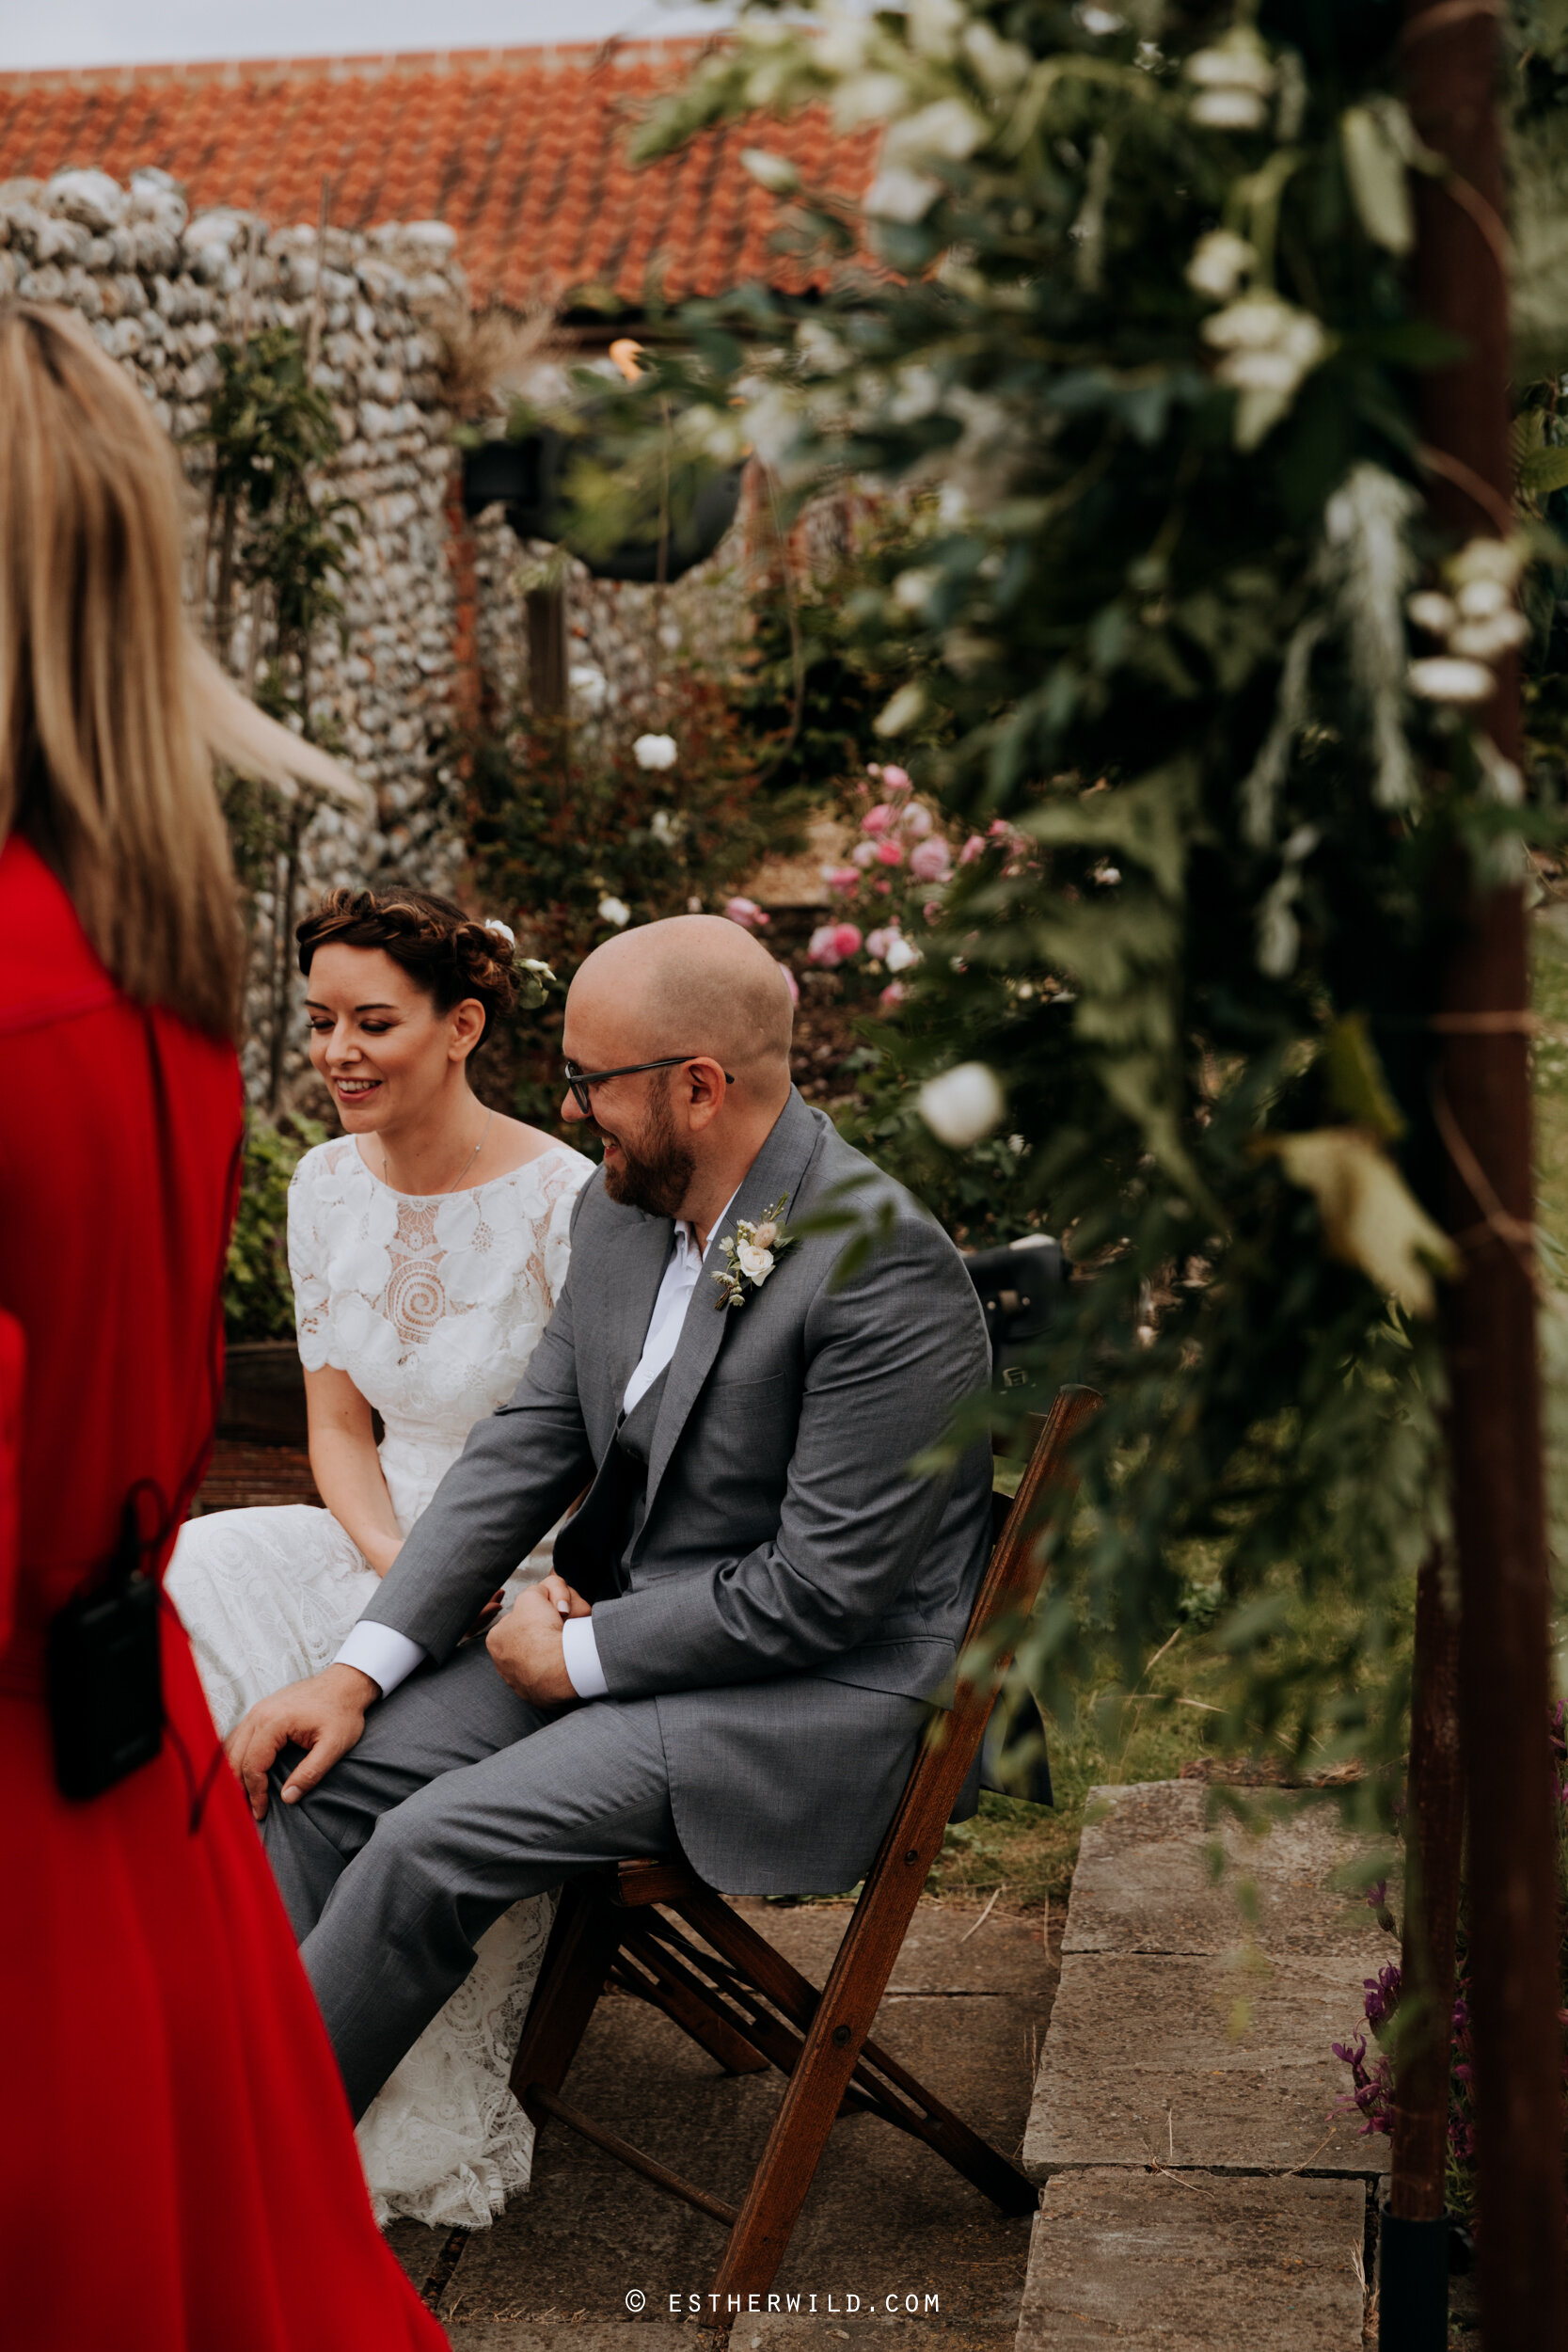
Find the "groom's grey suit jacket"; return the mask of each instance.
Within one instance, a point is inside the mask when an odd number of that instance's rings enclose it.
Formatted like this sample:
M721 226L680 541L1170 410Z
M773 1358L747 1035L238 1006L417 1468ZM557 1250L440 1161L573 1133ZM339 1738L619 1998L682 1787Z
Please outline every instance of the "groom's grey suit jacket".
M569 1279L512 1400L476 1426L366 1613L446 1660L495 1586L592 1481L584 1505L557 1535L556 1565L594 1604L594 1629L610 1700L656 1700L678 1835L696 1869L731 1892L800 1892L847 1886L867 1868L908 1771L923 1701L943 1697L989 1547L990 1463L982 1444L942 1478L911 1475L910 1461L942 1437L957 1404L987 1384L989 1349L978 1300L956 1248L931 1217L793 1091L710 1246L659 1397L640 1415L648 1467L628 1508L622 1406L673 1244L673 1223L612 1202L596 1174L575 1204ZM850 1180L859 1212L880 1216L886 1231L860 1269L835 1287L846 1232L803 1235L741 1308L718 1306L722 1236L787 1195L786 1222L794 1226Z

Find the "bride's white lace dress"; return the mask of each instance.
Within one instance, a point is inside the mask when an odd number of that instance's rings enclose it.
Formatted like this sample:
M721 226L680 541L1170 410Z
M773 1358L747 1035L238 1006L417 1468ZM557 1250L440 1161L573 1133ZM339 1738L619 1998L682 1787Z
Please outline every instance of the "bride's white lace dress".
M398 1520L405 1534L426 1506L474 1422L512 1393L566 1276L570 1209L593 1164L563 1145L475 1189L427 1198L400 1194L373 1176L349 1136L318 1145L302 1158L290 1189L288 1242L301 1357L307 1369L342 1369L385 1422L379 1460ZM402 2214L434 2224L486 2226L530 2178L533 2129L509 2092L506 2080L553 1915L553 1897L520 1901L480 1939L478 1964L399 2067L358 2126L361 2153L379 2220ZM376 1588L377 1578L349 1536L325 1509L288 1506L216 1513L191 1522L181 1534L166 1583L189 1633L219 1732L226 1736L254 1701L328 1664Z

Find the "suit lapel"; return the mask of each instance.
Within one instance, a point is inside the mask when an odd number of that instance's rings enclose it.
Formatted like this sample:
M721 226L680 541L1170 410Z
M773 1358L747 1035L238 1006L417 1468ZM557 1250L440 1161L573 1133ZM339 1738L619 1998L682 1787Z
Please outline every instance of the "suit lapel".
M786 1222L800 1183L818 1140L818 1129L800 1095L794 1089L723 1218L711 1234L695 1292L688 1309L669 1374L650 1452L644 1527L648 1524L657 1488L694 1404L717 1359L728 1327L736 1312L766 1311L758 1299L738 1310L721 1310L712 1276L724 1263L721 1242L742 1217L755 1220L783 1195L787 1196Z

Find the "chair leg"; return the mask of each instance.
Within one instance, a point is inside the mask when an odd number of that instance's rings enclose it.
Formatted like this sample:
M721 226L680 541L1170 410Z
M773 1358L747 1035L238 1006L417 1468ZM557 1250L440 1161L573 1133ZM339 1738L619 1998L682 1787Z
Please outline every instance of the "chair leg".
M867 2035L860 2042L851 2079L850 2105L860 2105L860 2093L888 2121L923 2140L1006 2214L1033 2212L1038 2192L1032 2183ZM682 1915L717 1949L803 2029L809 2026L818 2008L818 1992L720 1898L706 1894L682 1902ZM892 1891L880 1878L871 1899L874 1907L863 1924L859 1907L842 1951L862 1950L864 1938L879 1940L883 1932L897 1934L880 1989L895 1962L909 1918L900 1925L895 1914L883 1927L878 1924ZM784 2072L793 2072L801 2061L774 2058Z
M563 1892L511 2073L510 2089L539 2129L546 2111L530 2096L535 2083L553 2093L559 2091L590 2023L621 1944L621 1921L612 1906L590 1884L569 1882Z
M842 2101L866 2048L868 2030L892 1973L924 1883L925 1869L885 1846L842 1942L713 2284L721 2310L728 2296L759 2293L770 2285L788 2245ZM1037 2205L1037 2190L993 2150L942 2110L951 2127L930 2143L1006 2210L1024 2213ZM923 2101L927 2095L906 2075L904 2080Z

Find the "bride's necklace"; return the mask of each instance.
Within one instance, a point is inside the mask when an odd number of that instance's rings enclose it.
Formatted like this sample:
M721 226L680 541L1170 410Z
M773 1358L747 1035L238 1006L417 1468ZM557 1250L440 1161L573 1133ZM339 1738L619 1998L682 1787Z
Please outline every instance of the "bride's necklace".
M479 1157L488 1137L494 1116L493 1108L487 1112L486 1120L479 1141L451 1179L437 1190L439 1194L449 1193L470 1169ZM391 1184L385 1144L380 1146L383 1164L383 1176L389 1188L396 1189ZM437 1197L435 1195L425 1195L420 1197Z

